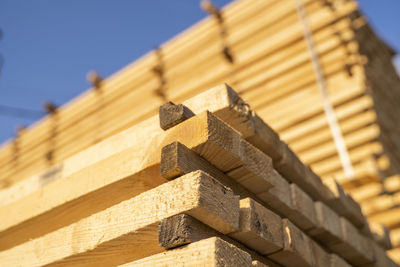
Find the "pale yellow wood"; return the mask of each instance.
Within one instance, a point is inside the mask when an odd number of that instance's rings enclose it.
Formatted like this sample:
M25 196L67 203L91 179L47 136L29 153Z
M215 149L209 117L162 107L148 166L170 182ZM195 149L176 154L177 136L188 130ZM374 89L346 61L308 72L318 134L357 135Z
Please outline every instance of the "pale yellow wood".
M393 247L400 247L400 228L393 228L395 229L390 229L390 237Z
M0 260L4 265L37 266L48 264L55 262L69 266L86 264L108 266L113 266L163 251L158 245L158 222L163 219L181 213L186 213L223 233L233 232L239 225L239 201L233 192L203 172L198 171L186 175L111 207L58 230L5 251L0 252Z
M390 258L398 264L400 264L400 248L395 248L393 249L389 251L388 252L388 256L389 254Z
M180 267L193 266L208 266L212 267L233 266L242 267L249 266L265 266L259 263L252 264L252 261L250 255L243 251L219 238L214 237L206 239L188 245L151 256L121 265L121 267L146 266L162 267L169 266L176 266Z
M86 158L104 148L111 146L110 156L54 182L40 190L31 194L20 200L0 208L0 214L7 214L6 219L0 222L0 232L1 247L37 236L72 222L91 213L105 208L120 201L147 190L166 181L159 173L159 167L161 156L161 148L174 141L178 141L197 152L202 157L237 181L245 186L257 185L255 194L268 191L271 187L268 169L272 172L271 160L259 151L252 155L246 147L251 146L241 138L240 134L208 112L204 112L166 131L162 131L152 139L148 139L142 127L138 127L131 131L128 136L143 136L134 140L141 142L114 154L112 144L127 137L122 134L101 146L82 153ZM241 169L240 173L229 172L234 169ZM134 189L128 187L128 185L135 185ZM111 197L104 198L105 193ZM84 186L76 186L84 182ZM33 207L26 210L27 205ZM63 214L62 219L57 214ZM46 228L42 222L46 222ZM260 168L264 172L259 172Z
M388 177L383 181L383 185L385 190L388 192L393 192L400 191L400 175L393 175L395 176Z

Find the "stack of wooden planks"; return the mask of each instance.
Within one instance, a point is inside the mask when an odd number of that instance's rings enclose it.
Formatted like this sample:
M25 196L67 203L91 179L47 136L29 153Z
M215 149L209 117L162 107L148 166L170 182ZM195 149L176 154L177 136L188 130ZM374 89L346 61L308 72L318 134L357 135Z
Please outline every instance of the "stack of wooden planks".
M362 186L351 191L351 195L360 203L363 213L368 217L371 222L375 222L372 226L376 228L376 232L381 233L390 231L390 238L394 248L388 253L398 262L400 262L400 175L395 175L385 179L383 183L372 183ZM386 226L387 227L382 227L381 223Z
M281 137L299 157L324 179L335 178L345 189L380 180L399 171L400 162L398 138L400 131L394 116L398 110L399 94L397 89L400 83L391 64L392 51L375 36L359 11L356 1L338 0L303 0L327 84L329 93L355 172L355 177L345 177L323 110L312 67L294 1L241 0L232 3L222 10L220 18L207 18L143 57L106 80L92 75L93 88L30 127L19 132L15 139L5 144L0 151L0 179L2 188L6 188L52 166L52 172L61 172L63 160L81 151L156 114L158 106L168 100L180 102L218 84L226 82L234 86L239 93ZM224 33L221 37L221 26Z
M180 105L168 103L160 107L159 114L80 152L64 161L60 171L56 172L51 168L42 174L24 180L24 191L14 186L15 191L0 191L2 203L0 207L0 263L5 266L41 266L45 265L90 266L335 266L397 266L384 251L391 246L386 235L372 232L357 203L334 180L323 182L309 167L305 165L279 137L249 106L237 93L225 84L211 89L185 101Z

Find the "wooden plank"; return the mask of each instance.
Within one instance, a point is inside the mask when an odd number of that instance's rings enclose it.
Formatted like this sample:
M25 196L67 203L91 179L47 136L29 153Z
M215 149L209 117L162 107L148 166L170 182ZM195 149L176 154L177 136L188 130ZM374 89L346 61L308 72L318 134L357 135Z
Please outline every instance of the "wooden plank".
M308 233L311 237L321 242L328 247L332 244L336 243L341 242L342 238L340 219L338 215L327 206L323 203L319 201L315 202L315 208L317 220L316 228L312 229Z
M383 181L384 185L383 185L385 190L388 192L393 192L400 191L400 175L393 175L395 176L388 177Z
M369 183L365 185L360 186L349 191L350 195L359 203L366 200L376 196L382 193L383 193L383 185L380 183L375 183Z
M158 224L160 220L181 213L186 213L223 233L230 233L239 227L239 201L232 191L201 171L197 171L186 175L148 191L136 197L99 212L63 228L5 251L0 252L0 258L3 264L11 266L17 263L21 265L38 266L53 263L76 265L86 264L107 266L120 264L156 253L161 252L162 248L158 246ZM46 248L44 250L35 248ZM138 250L139 245L142 249Z
M158 226L158 244L162 247L166 249L170 249L178 247L192 243L215 236L222 238L222 234L213 229L197 220L189 215L185 214L179 214L174 216L169 217L161 221Z
M288 266L312 266L314 261L312 251L310 239L300 230L296 227L287 219L283 219L282 222L283 226L284 242L284 246L283 250L273 254L267 256L277 262L283 265Z
M398 225L400 220L400 207L396 207L391 209L383 211L379 213L369 216L369 220L373 222L375 222L383 224L390 228L391 228Z
M92 164L106 158L112 154L123 150L138 143L146 143L151 138L157 135L161 131L158 127L158 117L154 117L146 121L111 138L104 142L94 146L67 160L58 166L53 167L60 170L55 180L68 176L90 164ZM245 129L242 116L246 116L246 105L238 99L238 95L226 84L222 84L198 95L182 103L197 114L202 112L208 110L224 120L230 122L230 125L238 129ZM53 171L49 170L30 178L26 182L22 182L14 187L0 191L0 204L4 205L12 202L41 188L47 178ZM139 131L135 132L136 128L143 128L144 135ZM136 136L136 139L131 139L131 134Z
M345 193L342 187L332 178L327 178L329 179L324 179L324 183L330 190L333 194L332 198L327 199L326 204L334 210L338 214L347 218L353 224L358 227L362 227L365 221L364 217L358 204L354 204L350 199Z
M162 148L160 167L161 175L168 180L171 180L182 175L198 170L208 173L217 180L234 191L234 193L242 198L249 197L258 199L257 195L248 190L239 183L233 180L199 155L182 144L178 142L174 142Z
M323 200L326 196L321 192L326 190L318 177L309 168L304 165L301 161L287 145L284 145L282 151L282 156L278 161L274 161L274 166L277 170L279 172L289 181L296 184L304 191L309 194L310 197L315 200ZM327 190L326 193L330 193Z
M330 254L327 252L319 245L314 241L312 240L310 240L312 252L314 260L314 266L330 266Z
M335 254L330 254L331 258L330 256L330 264L331 262L330 266L333 267L348 267L352 266L350 265L344 260L342 258Z
M399 264L400 260L400 248L396 248L394 249L393 249L389 251L388 252L389 255L392 260Z
M390 250L392 247L391 237L390 232L391 232L387 227L383 225L378 223L370 222L369 224L373 237L374 241L376 242L386 250Z
M181 104L176 105L170 101L165 104L161 106L160 105L159 111L160 127L164 130L166 130L176 125L193 116L194 116L193 112L188 109L188 108Z
M160 246L171 249L172 248L180 247L187 244L192 243L215 236L229 243L250 254L253 260L267 265L268 266L277 266L269 260L255 251L250 249L246 244L240 243L228 236L220 233L190 216L186 214L180 214L165 219L159 223L159 242Z
M125 78L129 76L127 74ZM114 87L116 84L113 84ZM113 91L115 91L114 89ZM294 13L294 12L293 11L293 13ZM264 49L264 48L263 47L263 49ZM135 75L135 77L136 77L136 76Z
M263 255L270 254L282 249L283 245L282 227L281 218L250 198L247 198L240 200L240 217L239 230L228 235Z
M311 148L326 142L332 140L332 134L328 128L323 128L318 131L314 132L311 134L303 137L296 140L290 144L292 149L297 153ZM376 112L372 110L368 111L364 111L359 114L355 114L352 116L343 120L338 120L341 131L343 135L345 135L355 130L368 125L376 122Z
M316 222L316 215L314 205L314 203L310 197L295 184L290 184L292 203L293 212L289 220L296 221L299 228L305 231L307 231L315 227L317 223Z
M393 228L391 229L390 230L390 239L393 246L394 247L400 247L400 228Z
M353 265L361 265L373 263L375 261L375 257L373 249L370 240L366 238L359 234L357 229L347 220L341 216L340 221L342 242L335 244L330 245L329 248L333 251L339 255L344 259Z
M179 266L208 266L212 267L233 266L241 267L242 266L252 266L252 261L250 255L225 241L216 237L205 239L188 245L161 253L132 262L121 265L125 267L140 266L164 266L168 265Z
M1 235L0 233L1 247L6 247L58 228L126 199L160 184L166 181L159 173L159 166L161 155L161 148L173 141L180 141L187 146L194 149L198 154L220 169L228 172L234 168L242 167L242 171L250 168L254 174L245 176L248 180L256 179L259 186L258 190L269 189L271 185L267 181L268 172L259 173L265 178L262 178L255 174L259 171L255 156L242 149L246 144L241 139L239 134L212 115L207 112L187 120L147 141L139 140L142 142L79 171L65 178L55 182L19 201L1 208L0 214L7 214L7 219L0 222ZM117 197L103 198L109 192L117 192ZM146 137L140 125L136 130L139 136ZM266 170L271 163L267 161L262 163L261 167ZM76 185L82 183L86 184L78 189ZM133 190L126 185L137 185ZM110 144L104 146L110 145L119 139L115 138ZM41 205L32 205L32 203L41 203ZM26 206L33 206L27 211ZM56 214L63 214L62 219ZM243 166L241 160L247 161ZM222 152L228 148L228 153ZM90 157L90 152L84 155ZM79 208L75 208L78 203Z

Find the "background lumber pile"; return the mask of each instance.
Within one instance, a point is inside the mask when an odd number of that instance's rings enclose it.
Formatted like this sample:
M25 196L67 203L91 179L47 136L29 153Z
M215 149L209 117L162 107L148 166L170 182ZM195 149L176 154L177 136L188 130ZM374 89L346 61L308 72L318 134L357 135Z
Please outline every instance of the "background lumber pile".
M170 102L162 106L156 115L65 160L62 175L48 184L41 184L37 176L23 181L30 191L15 193L13 201L0 207L0 262L7 266L37 266L50 265L87 266L174 266L398 266L386 255L387 246L372 234L358 204L345 194L339 183L324 185L320 178L300 160L269 126L227 85L221 85L200 94L176 106Z
M374 35L357 9L356 1L332 1L310 0L304 1L331 97L356 174L354 180L344 176L322 107L299 19L293 1L257 1L243 0L232 3L223 9L223 26L227 33L223 39L220 35L221 25L213 16L204 20L106 80L96 79L95 87L27 129L20 131L17 137L3 146L0 152L0 180L4 188L57 164L76 153L155 114L158 106L168 100L179 102L198 93L223 82L231 84L240 94L281 137L301 159L323 178L334 177L346 188L378 180L398 172L400 163L398 136L400 132L393 116L398 108L399 80L390 62L393 52ZM49 180L63 168L61 164L44 181ZM227 47L233 60L229 61L222 49Z

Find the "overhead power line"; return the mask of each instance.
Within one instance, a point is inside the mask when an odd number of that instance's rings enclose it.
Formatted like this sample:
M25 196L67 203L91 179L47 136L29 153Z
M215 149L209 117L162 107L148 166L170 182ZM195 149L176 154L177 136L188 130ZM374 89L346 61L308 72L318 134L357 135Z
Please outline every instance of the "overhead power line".
M45 112L38 110L10 106L4 105L0 105L0 116L15 117L29 119L37 119L45 115Z

